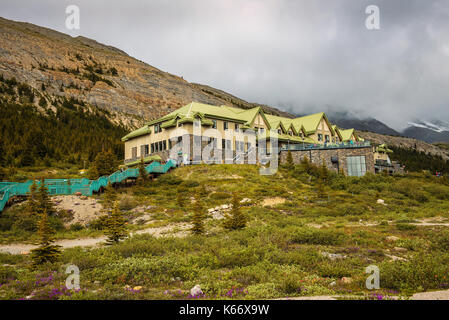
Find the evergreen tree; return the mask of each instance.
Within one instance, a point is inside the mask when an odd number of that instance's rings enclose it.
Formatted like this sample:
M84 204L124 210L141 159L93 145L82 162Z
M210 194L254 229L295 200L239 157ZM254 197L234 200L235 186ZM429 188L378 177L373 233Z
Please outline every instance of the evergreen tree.
M317 196L320 198L325 198L326 194L326 191L325 186L328 181L329 177L329 172L326 166L324 160L323 162L319 169L318 173L319 175L317 179Z
M118 195L114 187L113 187L110 182L105 189L105 192L104 192L102 205L103 207L102 211L106 214L110 213L118 199Z
M37 191L37 185L35 180L33 180L33 182L30 187L29 195L28 200L26 207L26 211L27 215L31 216L34 215L40 211L39 205Z
M294 168L294 164L292 154L290 150L289 149L287 154L286 161L286 167L289 171L290 170Z
M186 204L186 200L185 193L187 190L183 188L178 188L177 191L176 202L180 209L184 209Z
M226 218L224 222L224 227L229 230L233 230L242 229L246 226L247 220L246 215L241 211L240 204L240 199L239 195L235 192L234 191L233 195L231 203L232 203L232 208L230 214Z
M145 164L143 157L142 157L139 163L138 170L139 168L139 173L138 182L142 185L143 185L149 180L149 176L148 173L145 168L146 167Z
M38 229L39 241L39 247L31 251L31 255L33 262L33 267L46 263L52 263L56 261L61 253L60 246L54 244L54 231L51 227L49 220L48 214L45 210L41 213L39 213Z
M56 212L56 211L52 202L48 194L48 189L45 185L45 179L42 178L37 192L36 197L38 205L37 211L38 213L47 212L48 215L50 215Z
M107 237L106 244L111 245L117 243L128 236L128 233L126 229L126 221L123 215L118 208L118 204L117 200L114 204L114 207L111 214L108 217L106 221L106 226L105 233Z
M193 215L192 216L192 221L193 227L192 225L191 232L194 234L199 235L204 233L204 221L206 217L205 212L203 211L205 211L200 195L196 194L195 198L194 211Z

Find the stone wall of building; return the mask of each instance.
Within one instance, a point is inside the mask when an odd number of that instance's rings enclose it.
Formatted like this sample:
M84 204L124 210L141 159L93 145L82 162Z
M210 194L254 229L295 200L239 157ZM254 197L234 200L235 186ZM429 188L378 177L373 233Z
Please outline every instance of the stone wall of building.
M291 150L293 161L294 163L299 164L304 157L308 157L311 162L317 165L321 165L324 162L328 168L335 171L342 170L347 174L348 174L346 163L346 158L352 156L365 156L366 168L366 172L375 173L374 164L374 159L372 147L360 147L356 148L352 148L326 149L304 150ZM280 154L280 164L285 163L288 151L282 150Z

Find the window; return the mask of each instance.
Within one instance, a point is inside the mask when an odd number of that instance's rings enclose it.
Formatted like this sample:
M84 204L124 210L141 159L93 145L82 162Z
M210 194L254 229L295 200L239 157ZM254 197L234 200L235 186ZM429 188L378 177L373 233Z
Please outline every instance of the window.
M259 128L259 133L260 135L264 134L265 130L264 128Z
M212 120L213 124L212 123L212 128L216 129L217 127L217 121L216 120Z
M154 153L155 151L154 143L152 143L151 146L151 153Z
M322 134L318 134L318 141L323 141L323 135Z
M159 151L162 151L163 149L163 145L161 140L159 143Z
M154 127L154 133L157 133L162 132L162 129L160 124L156 124Z
M163 150L166 150L167 148L166 140L164 140L163 143Z
M235 124L235 131L238 132L239 130L239 124Z
M328 143L330 142L330 136L329 135L325 135L325 142Z
M222 149L225 149L226 147L226 140L224 139L222 139Z
M132 153L132 158L134 158L132 159L137 158L137 147L134 147L131 149Z
M281 129L278 129L277 131L280 136L281 133Z
M292 131L289 131L288 133L291 137L293 135Z
M158 152L159 150L159 145L157 142L153 145L155 145L155 152Z
M149 145L144 145L144 154L147 155L149 154Z
M366 161L365 156L351 156L346 158L346 162L347 166L348 176L356 176L361 177L359 176L364 176L366 172Z
M228 122L224 121L223 124L223 128L224 130L228 130Z
M184 125L181 123L180 124L178 120L178 125L176 126L181 127Z

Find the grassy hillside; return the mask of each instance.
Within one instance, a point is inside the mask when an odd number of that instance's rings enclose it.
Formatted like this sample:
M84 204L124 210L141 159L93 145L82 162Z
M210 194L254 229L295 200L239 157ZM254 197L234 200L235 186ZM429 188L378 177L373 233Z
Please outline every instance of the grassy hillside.
M65 249L60 262L29 272L30 259L28 255L0 254L0 298L16 299L20 298L71 299L99 298L104 299L172 299L191 298L188 291L196 284L200 285L206 299L260 299L310 295L355 295L364 300L375 296L365 288L365 267L376 264L380 269L381 288L375 292L383 296L404 295L419 291L447 288L449 233L444 223L449 219L449 180L422 174L395 177L379 175L368 175L362 178L343 177L329 173L319 197L318 168L298 165L293 169L282 169L272 177L259 175L257 167L248 165L199 165L179 168L143 186L119 189L121 211L130 220L140 217L139 228L168 227L170 231L164 236L138 235L111 247ZM206 235L194 237L182 227L190 224L193 204L192 197L200 191L206 209L229 204L233 191L249 200L241 205L249 220L247 227L239 231L228 231L223 228L223 220L209 215L205 225ZM60 289L65 282L64 265L69 263L77 265L81 272L81 292L76 292ZM18 231L13 221L20 216L22 206L14 206L6 211L0 219L2 240ZM98 222L72 231L72 235L85 235L98 229ZM53 289L59 289L60 295L51 294ZM60 228L58 237L67 232ZM377 199L383 199L385 204L377 203Z

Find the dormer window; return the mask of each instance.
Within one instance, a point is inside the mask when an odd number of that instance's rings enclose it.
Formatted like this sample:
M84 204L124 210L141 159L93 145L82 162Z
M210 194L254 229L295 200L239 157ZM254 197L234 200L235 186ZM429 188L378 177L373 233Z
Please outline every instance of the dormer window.
M279 135L281 134L281 129L279 129L277 130Z
M235 131L238 132L239 130L239 124L235 124Z
M223 124L223 128L225 131L228 130L228 122L224 121Z
M216 120L212 120L213 125L212 123L212 128L217 129L217 121Z
M157 133L162 132L161 124L156 124L154 127L154 133Z
M318 141L323 141L323 135L322 134L318 134Z

